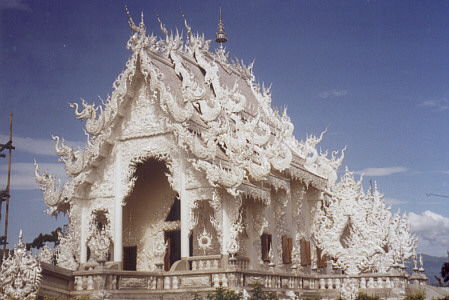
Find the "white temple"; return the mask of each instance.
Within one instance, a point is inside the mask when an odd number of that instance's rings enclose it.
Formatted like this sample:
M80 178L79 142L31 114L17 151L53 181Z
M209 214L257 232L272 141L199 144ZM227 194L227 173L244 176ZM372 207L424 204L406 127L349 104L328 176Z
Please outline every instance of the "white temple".
M41 187L49 215L68 214L69 230L61 237L55 266L51 265L47 248L41 258L42 276L40 294L64 298L84 296L113 299L161 299L160 295L170 295L171 299L191 299L193 290L205 294L220 286L242 291L258 281L268 291L277 292L281 300L307 296L320 296L324 299L353 299L359 291L379 295L387 299L401 299L408 289L425 284L426 278L415 252L417 239L411 232L405 215L391 214L376 186L366 192L347 169L338 181L337 171L343 162L344 150L329 153L316 150L324 134L299 141L293 136L293 126L286 112L273 109L269 89L257 84L251 65L230 61L222 46L214 53L209 50L210 41L193 32L184 18L187 36L169 34L160 20L163 38L147 35L143 19L137 26L129 16L132 35L127 45L132 52L125 69L114 82L112 95L100 107L86 102L71 105L78 119L84 120L88 141L86 149L77 151L66 145L63 138L54 137L56 153L64 164L68 179L62 187L53 176L40 172L36 162L35 178ZM406 272L404 262L410 259L415 260L415 269L411 275ZM221 19L219 33L224 34Z

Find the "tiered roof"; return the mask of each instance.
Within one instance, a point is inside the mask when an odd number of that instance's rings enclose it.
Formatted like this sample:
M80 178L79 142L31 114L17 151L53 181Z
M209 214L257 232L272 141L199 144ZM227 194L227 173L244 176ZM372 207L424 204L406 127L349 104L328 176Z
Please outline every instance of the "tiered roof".
M243 191L249 191L261 200L269 200L269 193L263 187L263 181L276 186L292 179L301 180L322 190L330 191L337 179L336 172L343 160L343 154L338 158L336 152L328 159L327 153L318 153L316 146L323 137L310 136L304 141L298 141L293 135L293 125L285 110L281 112L271 107L270 89L256 82L252 69L253 63L248 66L237 60L230 62L225 51L222 47L213 54L209 49L210 42L202 35L194 34L184 17L187 34L186 41L178 32L169 34L162 22L158 18L163 37L159 38L153 35L148 35L142 18L138 27L129 16L130 27L133 33L126 46L133 52L124 69L113 85L114 89L111 96L100 107L82 102L83 110L79 112L77 104L72 104L77 118L86 120L86 132L90 135L86 149L75 151L56 136L56 153L65 164L68 180L64 187L57 186L54 178L47 174L40 175L36 163L36 179L44 192L44 198L52 213L66 209L78 186L91 183L94 179L92 170L99 165L98 161L108 156L117 135L121 135L118 127L131 101L136 97L135 93L138 84L145 84L152 93L147 100L157 102L165 119L165 126L161 130L173 133L176 137L178 144L190 154L190 161L196 169L205 173L211 186L220 186L234 196Z

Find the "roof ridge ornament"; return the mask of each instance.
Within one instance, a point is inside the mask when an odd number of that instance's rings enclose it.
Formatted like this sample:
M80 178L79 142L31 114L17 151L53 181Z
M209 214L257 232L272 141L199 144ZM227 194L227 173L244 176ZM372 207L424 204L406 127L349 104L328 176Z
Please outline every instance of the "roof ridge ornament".
M220 11L219 15L220 15L217 33L216 32L216 37L215 41L220 44L220 45L219 49L215 51L216 56L220 62L225 63L223 64L228 65L228 57L229 53L227 54L226 55L226 50L223 46L223 43L227 42L227 36L225 32L222 20L221 8L220 6Z
M183 18L185 27L187 31L188 37L191 38L192 36L191 26L189 26L186 19L184 14L182 10L180 9L182 17Z
M156 15L158 22L160 25L161 32L163 33L166 38L168 38L168 32L165 26L162 22L157 12L156 11Z
M222 44L226 42L227 42L227 36L225 32L222 20L221 7L220 8L220 17L219 21L218 28L215 41L221 44L220 46L221 48L223 47Z

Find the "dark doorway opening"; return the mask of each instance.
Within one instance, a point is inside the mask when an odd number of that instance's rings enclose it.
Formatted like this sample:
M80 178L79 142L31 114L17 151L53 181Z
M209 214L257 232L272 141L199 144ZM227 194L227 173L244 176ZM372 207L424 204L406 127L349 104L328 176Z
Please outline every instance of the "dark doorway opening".
M178 230L174 231L166 231L165 234L165 240L167 244L167 248L166 253L164 259L164 269L165 271L169 271L174 262L175 262L181 259L181 241L180 232L181 231Z
M177 195L176 197L168 215L166 219L166 221L179 221L180 219L180 201Z
M137 257L137 246L132 246L128 247L124 247L123 256L123 270L125 270L136 271Z

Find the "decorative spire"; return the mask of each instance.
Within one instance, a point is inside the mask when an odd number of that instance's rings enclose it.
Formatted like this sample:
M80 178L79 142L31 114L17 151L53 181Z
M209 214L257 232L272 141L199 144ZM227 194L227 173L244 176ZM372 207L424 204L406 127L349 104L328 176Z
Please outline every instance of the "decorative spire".
M226 34L224 30L223 21L222 23L221 6L220 9L220 18L218 26L218 28L215 41L218 43L222 43L220 44L227 42L227 38Z

